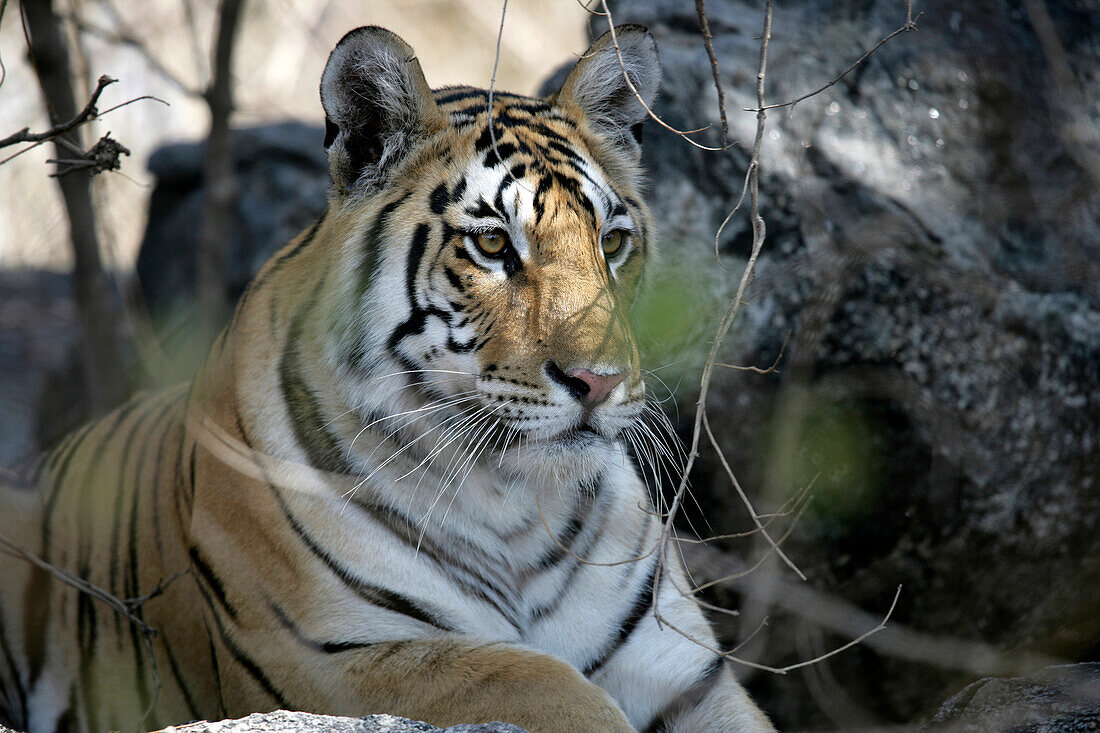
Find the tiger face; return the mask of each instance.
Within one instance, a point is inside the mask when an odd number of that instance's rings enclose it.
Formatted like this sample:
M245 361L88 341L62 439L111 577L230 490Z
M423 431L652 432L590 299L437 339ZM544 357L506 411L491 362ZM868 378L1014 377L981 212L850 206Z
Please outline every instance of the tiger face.
M644 409L645 389L628 312L641 282L652 235L651 214L639 195L639 126L646 113L639 99L653 100L659 77L655 47L643 28L621 27L617 49L609 37L577 65L558 93L545 100L494 92L463 86L430 91L410 48L382 29L358 29L343 40L333 53L322 80L336 215L362 220L346 254L365 294L353 330L359 353L386 353L390 362L368 365L375 382L363 389L415 411L410 394L449 407L433 412L435 421L477 414L498 440L484 449L506 453L500 465L572 469L603 454ZM378 377L387 370L410 379L395 392L378 391Z

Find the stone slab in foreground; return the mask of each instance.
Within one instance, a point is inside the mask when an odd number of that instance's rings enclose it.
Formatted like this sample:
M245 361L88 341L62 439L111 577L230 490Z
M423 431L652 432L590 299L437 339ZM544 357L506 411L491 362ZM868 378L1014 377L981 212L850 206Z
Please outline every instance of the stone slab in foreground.
M215 722L202 721L164 729L161 733L492 733L528 733L524 729L512 724L497 722L482 724L463 724L442 729L429 724L386 714L373 715L360 718L352 718L285 711L257 713L240 719Z

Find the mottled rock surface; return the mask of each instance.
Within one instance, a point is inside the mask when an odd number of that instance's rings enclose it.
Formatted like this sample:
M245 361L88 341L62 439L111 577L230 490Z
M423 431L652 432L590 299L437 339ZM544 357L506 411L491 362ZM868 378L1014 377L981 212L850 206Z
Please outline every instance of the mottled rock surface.
M468 724L452 726L444 729L425 723L389 715L373 715L360 718L352 718L283 711L256 713L240 719L215 722L198 722L166 729L162 733L394 733L526 733L525 729L507 723Z
M769 111L762 158L761 207L769 232L748 302L721 360L737 364L771 365L790 331L779 374L720 371L709 402L712 425L742 484L762 507L773 509L813 481L814 500L785 547L816 589L881 615L899 583L904 587L892 621L941 641L982 642L992 651L1082 662L1100 657L1100 191L1100 19L1092 2L932 1L917 3L919 31L896 37L842 82L790 109ZM645 151L671 279L655 309L669 322L651 336L660 350L675 342L698 354L739 274L751 240L747 216L734 217L718 245L726 271L715 265L714 232L740 193L755 127L755 79L762 22L761 4L711 0L707 8L726 91L734 149L722 154L698 150L651 124L646 128ZM840 728L920 721L971 679L975 665L919 663L883 656L864 646L787 676L749 674L751 687L783 728ZM776 4L767 75L767 100L782 102L822 86L904 20L903 2L793 0ZM698 140L719 143L716 95L692 2L650 0L611 3L616 22L646 23L658 40L666 78L656 112L680 130L711 126ZM729 641L744 639L769 614L769 624L739 653L776 666L810 658L844 640L820 629L812 605L793 617L777 609L764 572L720 600L744 608L740 623L724 622ZM715 533L748 528L743 509L713 455L705 452L694 492ZM684 429L690 428L696 363L676 355L650 358L665 382L677 384ZM744 538L727 543L727 551L756 558L764 549ZM1049 54L1037 34L1048 14L1057 39ZM992 662L986 674L1002 674L1011 663Z
M1081 733L1100 731L1100 664L1080 664L1045 668L1028 677L1003 679L989 678L976 681L946 702L925 729L947 733L978 733L982 731L1008 731L1012 733Z

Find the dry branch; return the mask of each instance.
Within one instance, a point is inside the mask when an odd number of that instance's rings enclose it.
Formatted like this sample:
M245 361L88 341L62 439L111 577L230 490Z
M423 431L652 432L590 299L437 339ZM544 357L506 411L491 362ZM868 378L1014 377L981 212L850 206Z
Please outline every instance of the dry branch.
M700 30L704 40L704 46L710 62L712 74L717 95L722 132L722 138L723 148L728 145L729 130L726 110L725 95L721 80L718 62L713 45L713 36L710 31L709 24L706 13L705 0L695 0L696 10L700 25Z
M912 15L912 0L906 0L906 18L901 26L881 39L869 50L861 56L842 72L827 83L813 91L802 95L790 101L764 106L760 108L745 108L744 111L755 112L759 109L773 109L797 105L798 103L821 93L833 86L862 64L873 54L886 43L900 34L917 30L916 22L923 13L918 13L916 17Z
M69 120L54 125L49 129L40 133L30 133L29 128L25 128L5 138L0 141L0 148L21 143L34 143L47 141L74 130L99 116L97 105L100 96L105 88L118 80L103 74L98 80L96 87L85 106Z

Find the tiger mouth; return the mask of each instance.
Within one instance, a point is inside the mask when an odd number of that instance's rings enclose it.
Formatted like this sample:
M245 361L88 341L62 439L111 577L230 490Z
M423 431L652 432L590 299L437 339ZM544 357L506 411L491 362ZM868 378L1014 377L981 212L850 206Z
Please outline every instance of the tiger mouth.
M606 442L612 439L586 423L565 430L550 441L562 446L575 447L585 447Z

